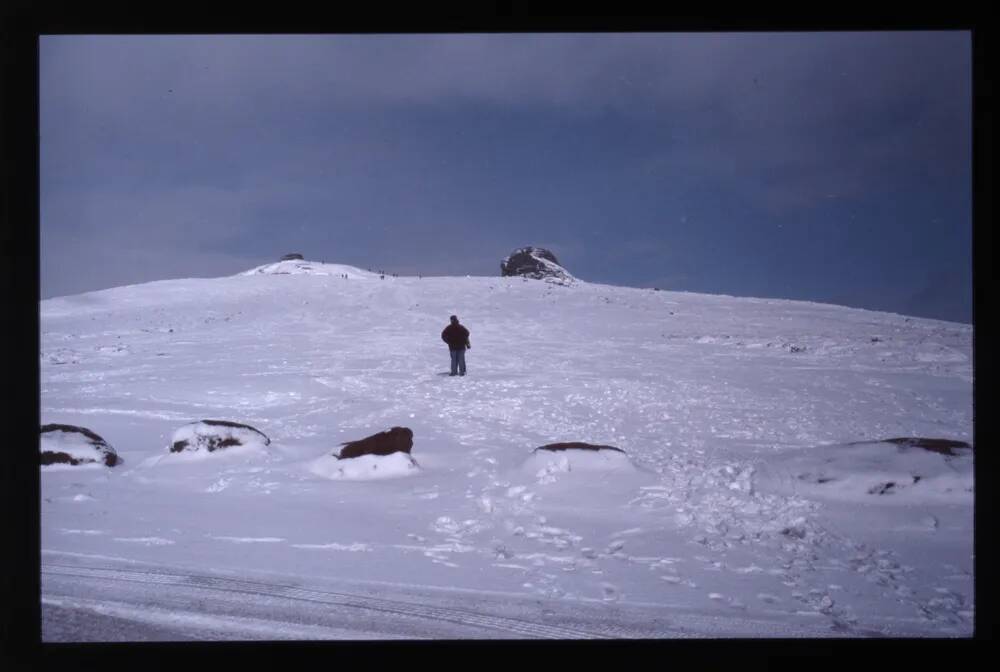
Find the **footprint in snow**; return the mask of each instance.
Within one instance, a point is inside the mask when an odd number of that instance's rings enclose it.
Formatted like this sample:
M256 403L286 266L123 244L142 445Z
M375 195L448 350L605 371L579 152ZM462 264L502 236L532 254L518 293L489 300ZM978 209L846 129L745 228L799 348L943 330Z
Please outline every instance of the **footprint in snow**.
M615 533L614 532L612 536L616 537L634 535L642 532L644 528L635 527L637 528L631 528L621 531Z
M509 550L505 545L495 539L493 547L495 559L508 560L514 557L514 553Z
M506 519L503 523L505 528L508 533L514 536L523 536L527 533L523 526L517 524L514 520Z
M228 487L232 479L226 478L220 478L220 479L205 489L205 492L209 493L213 493L220 492Z
M436 564L440 564L452 568L458 568L459 565L437 557L432 555L428 553L425 553L426 556L431 558L431 561Z

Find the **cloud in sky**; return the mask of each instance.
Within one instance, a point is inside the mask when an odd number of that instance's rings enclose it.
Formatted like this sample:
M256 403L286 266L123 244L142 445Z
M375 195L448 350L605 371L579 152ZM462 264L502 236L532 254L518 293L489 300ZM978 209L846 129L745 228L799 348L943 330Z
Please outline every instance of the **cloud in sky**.
M899 33L557 34L206 36L44 36L41 42L42 296L92 289L114 279L116 250L156 250L122 282L241 268L302 246L346 263L426 267L426 273L495 274L499 257L517 246L544 239L566 247L567 266L582 278L641 285L653 277L690 277L693 289L732 286L771 292L781 283L762 261L776 249L788 257L816 252L800 238L821 229L835 256L868 269L873 282L889 282L892 260L852 241L859 235L876 247L895 244L901 236L917 240L925 254L953 247L953 264L967 263L960 250L971 237L969 192L971 151L970 44L967 32ZM732 267L740 250L720 250L719 240L757 240L758 263L748 262L749 281L712 268ZM90 241L110 257L101 277L72 267L74 240ZM649 241L633 255L630 271L601 268L603 254L621 254L627 241ZM802 284L817 300L845 289L815 276ZM662 267L669 256L687 260L689 268ZM784 265L785 273L804 272L805 265Z

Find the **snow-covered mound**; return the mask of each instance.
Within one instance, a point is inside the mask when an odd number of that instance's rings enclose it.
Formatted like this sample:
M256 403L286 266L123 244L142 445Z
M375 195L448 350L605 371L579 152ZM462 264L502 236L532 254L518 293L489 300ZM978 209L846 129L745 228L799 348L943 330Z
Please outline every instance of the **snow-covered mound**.
M388 455L362 455L358 457L341 459L331 455L324 456L307 464L307 470L319 476L333 480L374 480L410 476L419 473L420 469L417 463L409 454L402 452L395 452Z
M346 276L350 279L367 278L377 278L378 274L363 270L352 266L340 264L331 264L301 259L288 259L256 267L238 274L245 276L262 274L271 275L293 275Z
M122 462L114 449L101 437L87 428L60 424L48 424L42 426L40 432L40 458L43 468L55 469L60 467L95 466L113 467Z
M235 447L244 447L248 449L260 451L270 444L270 439L262 432L248 425L229 421L213 420L203 420L178 428L172 436L169 449L171 453L190 452L196 453L200 452L209 453L224 449L231 450Z
M971 503L974 489L972 450L958 449L949 454L893 442L884 441L828 445L805 449L793 456L785 456L761 467L754 478L755 487L762 491L796 495L812 499L837 499L869 504L910 503L925 500L947 500Z
M595 450L576 448L555 451L536 449L523 464L522 468L542 480L548 480L559 474L574 472L636 472L636 467L624 452L617 449Z
M540 279L557 284L571 284L575 279L558 261L552 252L543 248L528 246L514 251L501 261L501 276L519 276L536 279Z

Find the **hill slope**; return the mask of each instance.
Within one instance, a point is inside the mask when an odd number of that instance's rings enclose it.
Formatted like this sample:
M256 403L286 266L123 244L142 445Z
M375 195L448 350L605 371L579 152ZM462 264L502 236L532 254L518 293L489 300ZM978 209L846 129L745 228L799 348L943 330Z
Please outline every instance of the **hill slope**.
M973 626L971 458L915 453L871 442L871 451L846 444L913 435L972 441L970 326L817 304L620 288L580 282L565 286L520 278L391 278L336 264L282 262L228 278L161 281L41 302L42 422L81 424L103 435L125 462L118 468L83 471L45 469L42 486L43 589L51 638L59 615L73 609L140 620L155 586L135 594L64 569L71 564L109 573L143 562L176 576L211 575L349 591L389 591L404 604L438 604L452 619L421 612L423 626L381 623L361 630L331 623L310 631L290 626L306 607L264 626L249 616L262 603L243 603L244 621L228 616L234 605L209 601L199 616L162 606L161 621L190 633L209 624L220 637L295 637L428 636L792 636L824 634L969 635ZM397 425L413 429L416 470L374 480L334 479L329 455L341 444ZM169 437L180 425L206 417L250 423L272 438L267 451L182 461L166 455ZM631 464L593 468L573 457L539 461L532 448L560 441L585 441L622 447ZM472 331L467 378L449 378L447 349L438 336L453 313ZM447 606L476 604L475 617L457 617ZM831 470L832 485L815 476L823 464ZM516 629L542 619L553 629ZM883 495L870 494L893 479L900 482Z

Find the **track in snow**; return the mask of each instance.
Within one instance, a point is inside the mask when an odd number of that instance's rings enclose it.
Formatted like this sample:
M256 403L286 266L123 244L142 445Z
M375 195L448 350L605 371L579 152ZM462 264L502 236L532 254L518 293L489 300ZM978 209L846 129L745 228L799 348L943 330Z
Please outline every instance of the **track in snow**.
M100 621L117 622L116 630L129 623L135 633L154 633L150 639L467 639L626 639L731 636L770 637L831 637L828 626L809 627L785 621L722 617L683 610L661 609L653 613L631 607L536 601L483 595L467 599L481 611L251 580L159 570L145 570L46 563L42 565L43 641L108 641L114 638L101 629ZM484 607L495 612L515 610L528 618L482 613ZM82 611L86 616L75 616L68 627L66 623L70 611ZM563 625L526 620L536 617L541 621L558 619ZM443 599L460 600L467 598L457 592ZM441 595L427 595L423 599L442 599Z
M42 577L64 577L114 583L134 583L149 586L175 586L191 594L193 603L199 599L211 599L206 593L235 593L255 598L274 598L327 605L344 610L363 610L389 617L409 617L437 623L449 623L463 627L502 633L501 636L518 638L579 639L608 638L605 634L569 628L533 623L511 618L485 615L465 610L437 607L343 593L312 590L285 585L201 575L46 564L42 568Z

